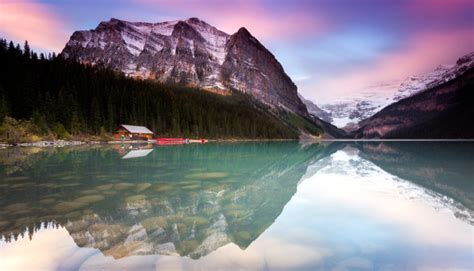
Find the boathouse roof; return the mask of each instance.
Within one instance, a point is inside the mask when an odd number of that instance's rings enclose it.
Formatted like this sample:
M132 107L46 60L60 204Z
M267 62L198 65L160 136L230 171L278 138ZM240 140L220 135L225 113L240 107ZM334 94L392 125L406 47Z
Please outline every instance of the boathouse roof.
M153 134L152 130L151 132L147 127L142 126L128 125L123 124L119 126L122 127L128 131L128 132L132 133L149 134Z

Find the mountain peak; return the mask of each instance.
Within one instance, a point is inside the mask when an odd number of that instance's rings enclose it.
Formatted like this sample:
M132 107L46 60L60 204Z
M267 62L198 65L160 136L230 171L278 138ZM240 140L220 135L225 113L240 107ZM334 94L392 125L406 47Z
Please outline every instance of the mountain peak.
M258 41L249 31L249 30L244 27L241 27L236 33L232 35L234 42L249 42L254 44L258 49L266 51L273 56L265 47L265 46Z
M186 21L179 20L176 24L175 23L173 28L176 30L176 29L187 28L191 28L191 27Z
M203 21L196 17L193 17L189 18L185 21L192 24L198 24L202 23L207 24L207 23Z
M251 36L252 36L250 32L244 27L240 27L236 34Z
M198 31L185 21L179 21L174 25L173 29L172 36L177 38L182 37L186 38L187 39L201 42L205 42L205 40Z

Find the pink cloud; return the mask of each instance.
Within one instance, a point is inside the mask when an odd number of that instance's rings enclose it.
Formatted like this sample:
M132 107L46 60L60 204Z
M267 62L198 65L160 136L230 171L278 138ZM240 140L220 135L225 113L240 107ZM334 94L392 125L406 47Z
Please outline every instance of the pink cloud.
M471 9L471 12L474 7L474 2L471 0L415 0L411 1L408 1L406 8L408 12L414 15L418 15L439 16L445 16L448 14L452 14L464 9Z
M379 83L406 79L408 76L421 74L432 71L438 66L442 64L454 64L458 58L467 53L474 51L474 45L473 43L474 29L441 33L437 32L420 33L407 41L407 45L404 49L389 53L378 59L371 65L362 67L343 74L336 74L329 78L325 79L317 85L306 85L301 89L307 97L311 98L320 103L352 97L356 96L363 89L369 86L377 85ZM315 89L319 91L311 91Z
M316 34L325 32L328 27L322 14L310 14L304 11L303 7L284 10L273 10L271 12L259 1L246 0L234 1L196 0L186 1L182 0L170 1L134 0L137 2L144 5L161 10L165 9L180 13L186 10L186 14L180 14L183 18L190 17L198 17L217 27L219 29L230 34L234 33L241 27L245 27L254 35L258 38L266 40L281 38L295 38L305 35Z
M13 1L0 1L0 35L6 38L18 42L22 42L27 39L32 47L48 50L58 51L62 49L66 41L69 34L65 30L65 25L60 17L44 4L37 3L31 0L17 0Z

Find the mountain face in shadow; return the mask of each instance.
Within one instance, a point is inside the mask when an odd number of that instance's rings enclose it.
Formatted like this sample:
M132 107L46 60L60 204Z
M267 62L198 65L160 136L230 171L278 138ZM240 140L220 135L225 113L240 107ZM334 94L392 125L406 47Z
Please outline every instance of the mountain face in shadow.
M472 214L474 207L474 162L471 157L474 152L474 144L471 142L366 142L353 145L361 151L360 156L372 162L387 172L401 178L419 185L437 193L442 196L446 196L465 206L460 209L466 208L470 209Z
M33 233L45 225L64 226L79 247L99 248L104 254L119 258L135 255L161 254L168 255L183 255L199 258L231 242L244 249L273 223L296 191L297 184L305 173L308 166L337 150L320 145L304 146L294 142L276 143L214 144L196 146L144 147L148 151L139 151L135 158L125 159L131 151L128 146L119 146L88 149L64 149L51 152L37 152L30 160L34 165L10 174L2 170L3 183L0 192L1 215L0 234L8 241L26 233L32 237Z

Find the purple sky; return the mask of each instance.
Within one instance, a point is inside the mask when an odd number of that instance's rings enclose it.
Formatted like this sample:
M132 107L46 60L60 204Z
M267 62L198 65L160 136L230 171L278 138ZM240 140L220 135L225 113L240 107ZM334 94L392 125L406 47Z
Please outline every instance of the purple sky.
M95 28L100 21L108 20L112 17L133 21L156 22L197 17L230 34L244 26L274 53L303 95L318 103L322 103L356 95L362 88L383 82L403 79L410 75L430 71L440 64L454 63L458 57L474 50L474 1L470 0L319 0L276 0L268 1L246 0L235 1L199 0L175 1L151 0L0 0L0 36L20 42L28 39L32 47L40 51L60 51L74 30Z

